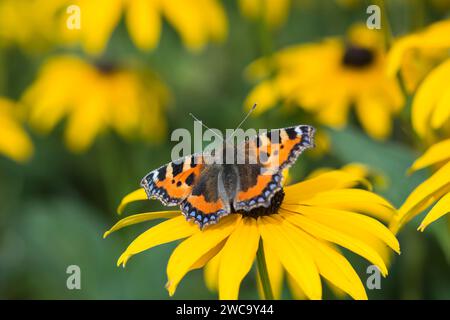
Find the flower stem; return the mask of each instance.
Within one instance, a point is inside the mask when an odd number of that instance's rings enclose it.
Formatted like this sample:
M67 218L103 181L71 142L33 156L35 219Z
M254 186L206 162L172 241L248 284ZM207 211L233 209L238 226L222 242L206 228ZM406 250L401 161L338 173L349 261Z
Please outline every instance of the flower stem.
M263 291L265 301L266 300L274 300L273 295L267 268L264 251L263 247L263 243L262 239L260 239L256 257L257 259L257 264L258 272Z

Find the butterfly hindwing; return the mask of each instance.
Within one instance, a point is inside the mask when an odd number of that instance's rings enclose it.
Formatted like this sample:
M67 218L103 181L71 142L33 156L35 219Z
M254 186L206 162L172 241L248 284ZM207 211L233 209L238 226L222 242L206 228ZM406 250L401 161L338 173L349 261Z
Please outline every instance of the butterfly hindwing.
M171 206L177 205L190 195L195 183L205 166L204 164L202 155L194 154L169 163L159 168L154 170L145 176L141 181L141 185L145 190L149 199L155 198L160 200L164 205Z
M280 190L282 186L282 170L292 165L297 159L304 149L313 147L313 142L314 128L307 125L301 125L293 127L271 130L254 137L245 142L243 146L238 146L238 149L249 154L245 159L256 159L256 164L238 164L240 182L238 191L234 200L234 210L250 210L256 207L268 207L274 194Z
M266 170L260 165L238 165L239 175L240 180L239 189L236 194L233 205L235 210L240 210L249 211L254 208L263 206L264 207L268 207L274 194L281 189L282 176L280 172L261 174Z
M219 192L219 176L220 178L222 168L219 166L210 165L205 167L192 190L191 194L182 202L180 206L183 213L188 220L192 220L198 224L202 228L207 225L216 223L221 217L230 213L230 206L224 199L224 192Z

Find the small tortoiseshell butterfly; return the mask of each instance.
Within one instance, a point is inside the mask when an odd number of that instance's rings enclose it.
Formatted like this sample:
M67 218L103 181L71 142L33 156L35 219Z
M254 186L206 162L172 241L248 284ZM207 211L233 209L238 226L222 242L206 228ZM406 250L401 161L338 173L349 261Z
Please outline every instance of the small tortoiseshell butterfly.
M247 161L243 164L219 164L208 161L214 154L198 153L169 163L147 174L142 180L141 185L145 190L149 199L155 198L160 200L164 205L171 206L179 205L183 214L187 220L193 220L202 228L210 224L215 224L222 217L234 212L251 215L251 211L257 208L269 208L282 188L282 170L291 166L305 149L313 147L314 127L307 125L299 125L280 129L271 130L253 137L235 146L231 146L225 142L222 149L223 154L230 151L235 155L244 152L246 157L255 161Z

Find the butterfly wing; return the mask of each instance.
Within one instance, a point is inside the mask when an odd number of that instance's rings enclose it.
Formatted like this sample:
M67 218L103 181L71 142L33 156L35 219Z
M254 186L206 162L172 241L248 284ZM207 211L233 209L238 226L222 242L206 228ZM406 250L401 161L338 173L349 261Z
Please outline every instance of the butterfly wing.
M159 199L164 205L171 206L178 205L191 194L194 185L205 167L204 159L201 154L194 154L169 163L148 173L141 181L141 185L145 190L149 199Z
M280 129L271 130L251 138L242 145L238 146L238 152L246 152L245 159L253 160L254 164L238 164L240 187L235 197L233 204L235 210L241 210L248 211L257 207L269 207L274 194L280 190L282 186L282 170L291 166L305 149L310 148L314 146L313 139L315 130L312 126L304 125L297 126Z
M226 200L225 191L221 189L223 185L221 178L222 167L218 165L208 165L203 171L194 186L190 195L182 202L180 206L183 213L188 220L192 220L202 228L207 225L216 223L221 217L230 213L230 206L228 201Z

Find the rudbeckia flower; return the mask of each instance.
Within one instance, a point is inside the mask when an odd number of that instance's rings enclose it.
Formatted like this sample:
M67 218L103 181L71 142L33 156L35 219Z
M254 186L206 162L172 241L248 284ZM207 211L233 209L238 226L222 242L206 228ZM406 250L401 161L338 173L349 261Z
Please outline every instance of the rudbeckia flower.
M433 166L438 168L433 175L416 187L399 209L397 219L393 221L391 228L395 233L405 224L422 212L430 208L431 209L421 223L417 230L423 231L430 224L446 214L450 212L450 139L448 139L437 143L429 148L422 156L415 161L410 170L413 172L428 167Z
M397 218L392 224L391 229L397 232L403 225L422 212L430 208L431 209L418 228L421 232L431 223L450 211L450 139L445 139L435 143L418 159L413 164L409 171L414 172L429 167L433 168L435 172L412 192L401 207ZM417 91L412 104L412 121L413 127L419 136L427 142L436 140L436 137L448 136L450 132L450 110L449 106L450 100L450 86L448 82L450 75L450 59L448 59L432 71L424 80Z
M66 117L67 121L65 132L65 139L69 148L75 152L85 151L99 134L108 129L112 129L125 138L139 137L147 140L154 141L165 136L165 122L163 111L168 98L167 88L153 75L144 73L133 69L102 62L91 64L76 57L68 56L61 56L49 59L42 67L37 79L25 92L23 98L31 125L40 132L47 133Z
M18 162L24 162L30 158L33 152L33 145L28 135L22 126L17 115L19 107L16 103L6 98L0 97L0 153Z
M437 130L444 134L450 132L449 128L450 110L450 85L448 81L450 74L450 59L448 59L430 72L418 89L412 104L412 125L418 135L423 139L429 139L434 137Z
M158 45L162 30L162 21L164 17L180 36L185 46L194 51L199 50L210 41L222 41L227 35L227 20L224 9L218 0L192 0L188 1L178 0L51 0L43 2L36 0L5 0L0 3L0 38L9 43L17 43L24 47L42 47L48 44L61 43L65 44L74 43L80 43L85 51L91 54L99 54L103 52L115 29L123 16L130 36L135 45L142 50L152 50ZM79 12L80 28L67 28L77 13L66 10L72 6L78 6Z
M247 71L248 75L253 78L259 78L269 75L272 68L276 76L263 80L251 91L246 100L245 105L257 102L259 107L258 113L271 108L280 101L298 106L315 115L318 121L326 125L339 128L346 125L351 105L355 107L357 116L362 126L371 137L378 139L385 139L390 135L392 126L391 118L403 108L404 100L401 90L396 80L387 76L385 70L386 60L382 34L377 31L367 29L365 26L358 25L351 28L347 39L331 38L321 42L294 46L280 51L270 58L265 58L258 60L250 65Z
M281 298L283 280L285 277L291 294L294 299L302 300L308 298L303 290L289 273L285 271L282 264L274 253L266 249L265 256L266 256L268 273L273 290L273 294L276 299ZM314 171L308 175L307 180L327 175L328 174L332 175L338 172L344 173L348 179L353 179L368 189L372 188L371 184L367 178L371 178L373 174L372 170L368 167L362 164L356 163L352 163L342 167L339 172L329 168L321 168ZM218 254L205 265L204 272L205 282L209 290L213 292L218 290L217 275L219 271L219 267L220 255ZM396 212L392 207L387 207L382 210L359 210L387 224L388 224L394 219ZM388 266L391 258L391 250L386 246L384 242L380 242L374 249ZM347 295L344 291L324 277L325 282L338 298L343 298ZM260 278L257 278L258 292L261 297L264 297L264 293ZM358 211L355 206L351 211Z
M387 63L387 71L390 76L393 76L400 71L406 90L410 93L414 92L419 84L433 67L435 66L448 56L448 50L450 47L450 40L448 36L450 32L450 20L446 20L437 22L418 32L410 34L395 40L388 54Z
M256 20L262 19L269 27L277 27L284 23L288 16L289 10L291 4L291 0L238 0L240 10L243 16L249 19Z
M105 236L126 226L156 219L166 219L143 233L134 240L118 259L117 265L125 265L132 256L161 244L185 238L172 253L167 266L167 289L172 296L182 279L190 270L202 268L207 264L217 264L216 272L211 273L210 284L217 286L220 299L238 299L240 283L249 272L256 258L260 273L265 273L266 292L270 292L271 282L275 297L279 297L278 271L285 270L309 299L320 299L322 295L322 277L356 299L367 299L363 284L354 269L336 246L341 246L365 258L378 267L383 275L388 274L386 264L377 248L388 246L399 253L399 245L394 235L381 223L365 214L376 212L391 212L395 209L384 199L368 191L355 188L361 181L353 175L343 171L335 170L284 188L274 198L272 205L272 212L263 216L255 216L238 213L228 215L218 223L201 230L191 222L187 222L179 211L150 212L130 216L121 220L108 231ZM139 189L124 198L119 209L120 213L129 202L148 199L143 189Z
M76 0L69 3L80 6L82 17L82 27L78 30L68 30L65 26L66 16L64 16L61 30L67 39L80 40L86 52L97 54L103 51L114 30L119 23L122 16L124 16L126 25L131 38L135 45L140 49L147 50L155 48L159 41L162 30L162 18L165 18L180 36L185 46L192 50L198 50L205 46L209 41L222 41L227 35L227 19L223 8L218 0L115 0ZM63 1L68 5L67 1Z

